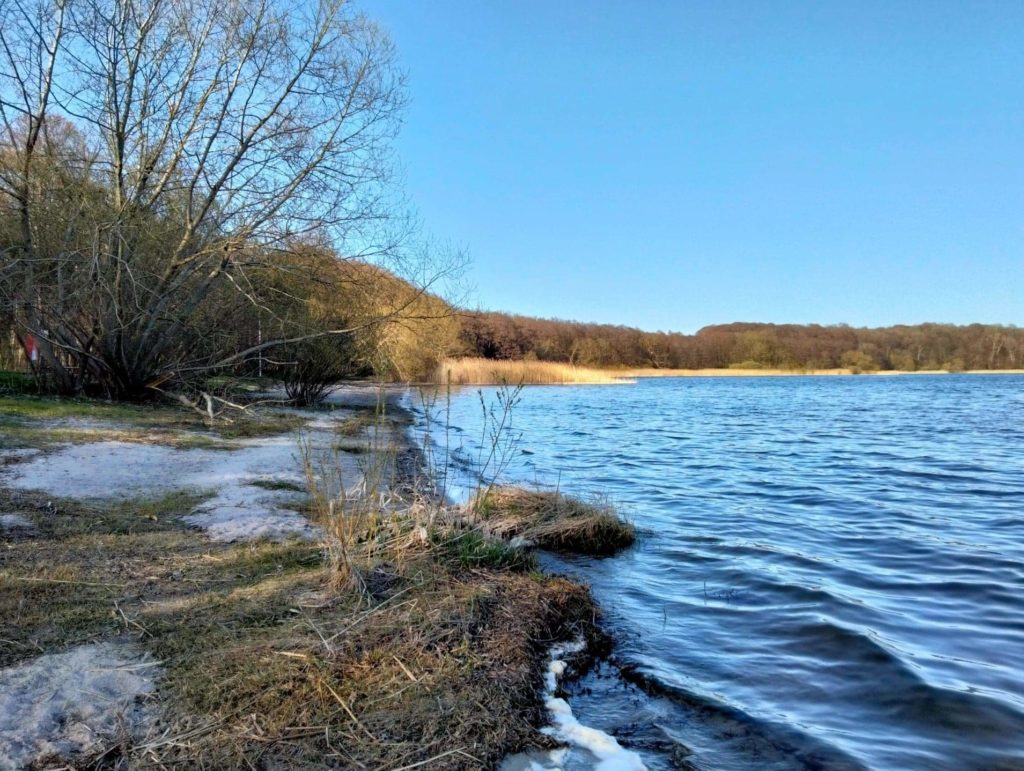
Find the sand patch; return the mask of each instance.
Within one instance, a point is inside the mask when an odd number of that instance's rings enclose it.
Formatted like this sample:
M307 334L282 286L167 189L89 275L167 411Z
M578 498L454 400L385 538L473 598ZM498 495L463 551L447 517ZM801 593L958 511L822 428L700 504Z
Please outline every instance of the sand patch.
M116 441L67 445L43 457L35 457L7 468L0 481L13 489L42 491L57 497L84 499L113 499L152 498L179 490L211 491L214 496L184 518L187 523L203 529L215 540L235 541L266 537L277 540L293 536L312 539L319 531L293 509L304 497L291 490L265 490L255 483L280 482L304 488L299 438L295 433L234 442L235 450L177 449L166 446ZM340 452L335 460L346 486L357 487L362 477L356 457ZM333 432L315 429L302 437L315 452L331 447L336 438Z
M288 508L289 504L295 506L303 500L302 494L284 490L278 491L269 491L250 484L231 484L222 488L215 497L197 507L193 513L183 518L189 525L205 530L212 540L227 542L263 538L278 541L293 537L311 540L319 537L320 531L301 515ZM278 477L276 481L290 481Z
M87 760L126 738L141 738L153 717L143 698L153 692L157 666L131 646L105 643L78 647L64 653L47 655L0 671L0 768L11 769L37 764Z
M0 514L0 533L28 533L35 530L34 524L26 518L17 514Z

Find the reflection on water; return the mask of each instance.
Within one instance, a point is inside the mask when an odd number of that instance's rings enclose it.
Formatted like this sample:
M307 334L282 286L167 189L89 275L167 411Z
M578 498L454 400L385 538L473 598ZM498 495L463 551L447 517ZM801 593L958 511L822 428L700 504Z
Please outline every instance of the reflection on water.
M943 769L1024 768L1024 377L995 375L837 378L757 378L648 380L632 386L528 388L512 419L523 440L507 474L517 480L559 485L568 492L610 494L644 533L637 548L610 560L549 560L554 568L589 580L618 637L616 659L575 685L570 703L580 721L605 730L641 754L650 768L808 769L815 768ZM481 420L477 393L463 390L453 398L451 441L466 458L475 456Z

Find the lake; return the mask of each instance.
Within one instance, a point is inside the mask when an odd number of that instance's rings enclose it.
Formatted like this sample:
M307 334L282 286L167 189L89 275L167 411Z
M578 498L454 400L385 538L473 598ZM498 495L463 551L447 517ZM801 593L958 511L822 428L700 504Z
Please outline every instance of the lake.
M613 658L570 687L570 704L581 722L600 728L640 755L649 769L969 769L1024 768L1024 377L1011 375L650 379L620 386L528 387L514 408L506 480L559 487L568 494L609 496L642 533L636 548L610 559L544 559L547 567L589 581L617 643ZM466 484L487 428L475 389L455 392L449 409L435 404L435 419L450 423L451 479ZM568 768L591 768L595 761L581 749L558 761ZM492 405L495 389L487 388L482 399ZM443 432L434 427L434 441L443 446Z

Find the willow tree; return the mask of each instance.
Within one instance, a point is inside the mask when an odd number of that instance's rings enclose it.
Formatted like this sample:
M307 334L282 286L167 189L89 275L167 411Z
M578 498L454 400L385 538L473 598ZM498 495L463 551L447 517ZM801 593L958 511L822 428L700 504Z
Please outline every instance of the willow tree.
M0 0L0 212L3 262L0 266L0 299L18 334L38 341L39 372L58 390L98 389L117 396L138 396L149 386L179 374L237 360L247 353L219 340L234 302L224 292L231 289L242 302L260 304L261 289L251 276L271 266L288 244L314 238L331 242L339 253L355 257L386 252L389 153L404 97L390 42L374 23L337 0Z

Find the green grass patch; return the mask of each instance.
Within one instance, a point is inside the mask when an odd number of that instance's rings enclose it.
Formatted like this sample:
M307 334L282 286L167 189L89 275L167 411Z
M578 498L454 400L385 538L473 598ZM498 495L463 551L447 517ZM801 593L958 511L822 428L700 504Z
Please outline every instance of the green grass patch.
M256 411L250 414L236 415L231 415L231 423L219 422L211 429L223 438L230 439L255 438L276 435L298 430L306 424L308 419L300 415L284 412Z
M151 421L155 418L167 418L177 415L180 411L159 406L107 402L96 400L20 395L0 396L0 417L27 420L79 418L89 418L120 421Z
M350 440L346 441L339 441L332 446L333 451L357 454L363 454L370 453L373 449L367 440Z
M339 434L346 437L355 437L362 433L367 428L378 422L380 417L371 412L363 412L346 418L336 426L334 430Z
M62 426L44 423L36 424L17 421L5 421L0 417L0 449L33 448L45 449L56 444L108 441L121 441L163 445L179 449L232 450L238 447L228 441L203 432L161 428L150 429L112 424L108 427L101 426L89 427Z
M451 561L462 567L500 569L509 569L519 571L529 571L536 568L536 560L529 552L521 548L513 546L502 540L487 536L475 529L468 529L460 532L446 529L435 531L433 538L441 559Z
M86 399L69 399L9 395L0 397L0 448L39 447L65 442L124 441L161 444L182 449L233 450L232 441L278 435L298 430L308 421L304 416L280 411L254 409L243 413L237 412L209 427L199 414L176 405L115 403ZM75 421L89 421L79 425Z

